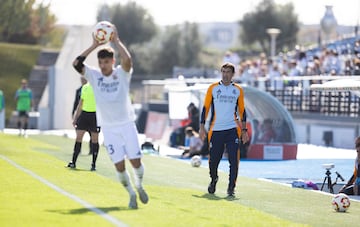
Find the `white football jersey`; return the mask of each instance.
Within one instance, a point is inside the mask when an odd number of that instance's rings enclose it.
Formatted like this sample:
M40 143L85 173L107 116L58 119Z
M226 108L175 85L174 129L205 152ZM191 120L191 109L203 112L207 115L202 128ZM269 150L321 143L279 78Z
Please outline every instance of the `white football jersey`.
M104 76L99 69L85 64L85 73L84 75L88 82L92 85L96 102L96 109L97 121L98 125L102 127L117 126L122 125L131 121L135 121L135 115L133 107L132 107L129 93L130 81L132 72L132 68L129 73L124 71L120 65L115 68L110 76Z

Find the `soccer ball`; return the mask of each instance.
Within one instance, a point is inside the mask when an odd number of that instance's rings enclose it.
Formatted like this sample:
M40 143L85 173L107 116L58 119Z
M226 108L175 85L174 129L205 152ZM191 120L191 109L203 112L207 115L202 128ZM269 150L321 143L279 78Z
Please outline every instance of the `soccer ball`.
M100 21L94 26L92 34L95 39L100 43L105 43L109 42L112 38L114 34L113 28L111 23L107 21Z
M349 197L345 194L343 193L339 193L334 196L332 200L332 206L335 211L340 212L346 212L347 210L350 206L350 201Z
M196 155L192 157L191 160L191 164L193 167L197 167L201 166L201 161L202 163L201 157L198 155Z

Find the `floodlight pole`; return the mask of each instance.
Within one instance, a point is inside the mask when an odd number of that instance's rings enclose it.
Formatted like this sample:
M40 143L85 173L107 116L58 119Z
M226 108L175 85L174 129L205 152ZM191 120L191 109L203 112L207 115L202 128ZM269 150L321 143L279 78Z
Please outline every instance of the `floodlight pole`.
M271 46L270 44L271 50L271 59L274 59L275 55L276 47L276 38L281 32L281 30L277 28L269 28L265 31L270 35L271 41Z

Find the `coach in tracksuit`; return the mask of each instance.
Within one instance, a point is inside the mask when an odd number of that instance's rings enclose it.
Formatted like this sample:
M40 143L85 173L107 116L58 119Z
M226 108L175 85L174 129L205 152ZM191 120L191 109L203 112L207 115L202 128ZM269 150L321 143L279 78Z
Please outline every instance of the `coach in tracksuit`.
M249 139L246 126L246 114L244 102L244 93L242 88L237 84L232 81L235 71L234 65L230 63L224 63L221 68L222 77L221 81L211 84L208 89L205 98L200 121L200 137L204 140L207 133L209 142L209 170L211 181L208 187L208 192L211 194L215 193L216 189L216 184L218 180L218 166L225 149L227 150L230 167L229 182L227 192L228 196L234 196L234 189L235 189L240 157L239 142L240 138L242 143L246 143ZM211 113L208 133L205 127L205 122L210 112ZM239 119L241 122L241 128L239 128L237 122Z

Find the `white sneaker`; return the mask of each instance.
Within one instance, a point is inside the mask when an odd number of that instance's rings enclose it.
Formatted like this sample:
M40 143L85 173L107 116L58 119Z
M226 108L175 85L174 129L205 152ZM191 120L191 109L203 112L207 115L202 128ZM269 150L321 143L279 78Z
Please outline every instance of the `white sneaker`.
M128 207L129 205L129 208L133 209L137 209L138 207L136 198L136 194L132 194L134 195L130 195L130 199L129 203Z
M138 188L137 190L139 194L140 200L143 204L146 204L147 203L149 199L147 194L143 188Z

